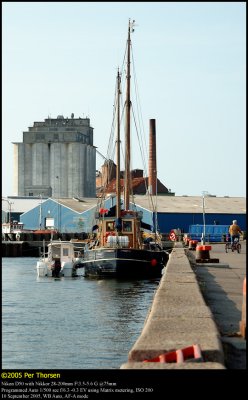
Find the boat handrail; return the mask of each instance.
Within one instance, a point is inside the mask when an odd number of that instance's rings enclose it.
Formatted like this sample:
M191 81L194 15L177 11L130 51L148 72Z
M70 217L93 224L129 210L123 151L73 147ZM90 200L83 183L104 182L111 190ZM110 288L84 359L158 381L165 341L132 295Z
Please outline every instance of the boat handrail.
M48 256L48 252L45 252L41 253L40 257L41 255L41 258L46 258L44 257Z

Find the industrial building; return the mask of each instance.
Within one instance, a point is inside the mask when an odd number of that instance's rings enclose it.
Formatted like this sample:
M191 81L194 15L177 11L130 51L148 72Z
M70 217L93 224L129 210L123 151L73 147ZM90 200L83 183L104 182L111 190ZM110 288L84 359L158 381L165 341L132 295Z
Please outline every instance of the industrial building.
M73 199L60 199L58 200L49 198L44 200L39 201L35 207L26 211L20 216L20 220L26 229L35 229L44 228L45 218L50 217L54 218L54 227L61 232L85 232L90 233L95 222L95 213L97 210L97 204L100 200L95 198ZM166 196L162 195L153 200L156 207L157 213L158 228L161 233L167 233L174 229L181 229L181 231L187 233L191 224L203 224L203 210L202 197L198 196ZM241 230L246 231L246 199L242 197L211 197L205 197L205 224L214 224L227 225L231 224L233 219L237 220ZM154 212L149 211L150 207L149 197L144 195L136 195L131 203L131 208L143 212L143 222L152 225L155 219ZM105 201L104 207L109 209L115 205L115 196L109 196ZM17 205L19 198L14 201L13 209L20 209Z
M174 196L175 194L169 189L157 178L156 143L156 126L155 119L150 119L149 142L149 157L148 162L149 170L148 177L145 177L143 169L135 169L131 171L130 184L130 192L134 195L144 195L148 193L152 194ZM103 193L106 195L114 195L116 192L116 173L117 167L114 161L105 159L105 161L102 167L102 171L97 171L96 182L96 191L97 197L101 197ZM120 189L122 194L124 195L125 177L125 171L120 171Z
M87 198L79 200L75 199L55 199L49 198L39 203L39 204L34 208L22 214L19 220L24 224L24 228L34 230L46 228L46 219L49 218L54 219L54 224L53 228L64 233L69 232L91 232L91 229L94 223L95 213L97 202L97 198Z
M116 195L116 166L112 160L108 160L102 167L102 172L97 170L96 183L96 193L97 197L101 197L103 193L106 195ZM142 169L136 169L131 171L131 190L132 194L137 195L137 194L144 195L148 192L149 184L149 177L144 177L144 173ZM158 195L168 195L173 196L176 195L169 190L171 189L167 189L159 179L156 179L156 189ZM122 193L124 193L124 187L125 183L124 180L124 171L120 171L120 188Z
M33 209L37 206L39 206L40 203L45 200L41 196L35 197L23 197L9 196L5 198L2 198L2 223L4 223L16 221L20 222L20 216L24 213Z
M14 143L14 195L19 196L37 196L57 198L90 197L95 197L96 193L96 180L95 176L96 166L96 149L93 144L93 128L91 127L89 118L74 118L74 114L71 114L71 118L65 118L61 115L54 119L49 117L42 122L34 122L33 126L23 133L23 143Z
M158 225L159 231L165 233L170 232L170 230L179 228L184 232L188 232L190 225L203 224L203 198L200 196L157 196L156 204ZM205 224L231 225L233 219L237 220L241 230L246 231L246 199L243 197L220 197L209 195L204 198L204 204ZM141 209L147 209L149 204L145 196L135 196L135 200Z

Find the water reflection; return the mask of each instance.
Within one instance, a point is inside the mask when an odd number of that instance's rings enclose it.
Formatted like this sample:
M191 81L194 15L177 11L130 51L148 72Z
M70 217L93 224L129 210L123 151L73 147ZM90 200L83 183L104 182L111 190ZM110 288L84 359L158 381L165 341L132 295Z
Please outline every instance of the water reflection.
M62 278L58 280L51 278L37 278L35 269L36 259L7 259L3 260L3 318L2 322L3 338L2 344L3 354L3 368L47 368L80 369L119 368L122 363L127 361L128 353L141 331L159 281L159 279L141 281L109 279L89 279L82 276L75 278Z

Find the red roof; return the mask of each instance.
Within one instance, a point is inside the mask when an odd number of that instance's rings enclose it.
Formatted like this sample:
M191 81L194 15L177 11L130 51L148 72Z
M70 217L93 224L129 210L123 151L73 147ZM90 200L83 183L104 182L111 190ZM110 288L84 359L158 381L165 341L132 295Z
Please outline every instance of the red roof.
M133 178L132 181L132 188L133 194L146 194L148 186L148 178L146 177L139 177L137 178ZM115 193L116 191L116 179L113 179L107 186L105 191L108 193ZM168 193L168 189L158 180L157 181L157 190L158 194ZM121 179L121 190L123 193L124 183L124 179Z

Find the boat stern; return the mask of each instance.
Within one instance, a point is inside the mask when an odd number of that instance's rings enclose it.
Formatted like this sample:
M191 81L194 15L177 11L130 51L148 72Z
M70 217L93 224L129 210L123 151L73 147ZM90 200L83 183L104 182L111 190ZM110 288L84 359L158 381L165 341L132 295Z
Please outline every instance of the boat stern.
M66 277L72 277L77 275L76 272L76 267L75 269L74 264L75 263L67 261L69 262L62 262L61 271L60 270L60 275Z
M38 277L43 277L48 276L48 269L46 263L43 261L38 261L37 264L37 273Z

